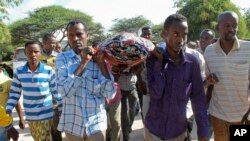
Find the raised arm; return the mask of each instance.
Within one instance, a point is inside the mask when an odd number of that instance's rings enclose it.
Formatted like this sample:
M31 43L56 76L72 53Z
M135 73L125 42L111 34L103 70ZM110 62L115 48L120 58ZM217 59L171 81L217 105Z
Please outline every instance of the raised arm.
M75 57L71 58L67 56L67 54L62 53L57 56L55 64L56 66L56 79L58 91L62 96L63 97L68 96L66 97L70 97L75 94L82 82L81 80L82 78L74 74L76 69L79 65L79 58Z
M148 84L149 91L151 95L152 98L159 99L162 97L165 83L165 79L164 78L161 74L162 62L158 60L153 56L151 56L147 58L146 63L147 74Z

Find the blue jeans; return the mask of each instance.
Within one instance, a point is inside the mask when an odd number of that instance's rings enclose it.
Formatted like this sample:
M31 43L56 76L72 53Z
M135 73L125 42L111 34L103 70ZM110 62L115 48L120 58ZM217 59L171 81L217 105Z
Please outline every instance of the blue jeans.
M0 141L8 141L7 136L7 129L3 127L0 127Z

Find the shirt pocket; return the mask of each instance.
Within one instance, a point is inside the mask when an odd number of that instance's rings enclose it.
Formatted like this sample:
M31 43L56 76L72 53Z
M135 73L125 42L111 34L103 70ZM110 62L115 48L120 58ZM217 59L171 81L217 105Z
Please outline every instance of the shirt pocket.
M232 75L232 78L237 81L246 81L246 82L248 81L249 69L249 64L247 63L240 64L232 63L230 66L231 71Z

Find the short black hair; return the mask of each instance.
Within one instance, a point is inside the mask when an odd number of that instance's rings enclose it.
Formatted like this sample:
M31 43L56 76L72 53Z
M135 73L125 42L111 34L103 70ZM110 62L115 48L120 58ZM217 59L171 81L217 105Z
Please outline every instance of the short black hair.
M211 36L213 38L215 38L215 32L211 29L206 29L202 30L202 32L200 33L200 37L202 33L208 33L210 37Z
M48 33L44 35L42 39L42 42L45 43L48 39L52 38L56 38L52 33Z
M164 29L168 28L173 22L187 22L187 18L184 16L180 14L173 14L169 16L168 16L165 21L164 24Z
M40 48L41 46L41 44L37 41L27 41L25 44L25 49L30 45L35 44L39 45Z
M231 16L237 19L238 21L238 17L237 13L236 13L233 11L224 11L223 13L219 14L217 18L217 22L220 23L222 19L223 20L226 16Z
M87 32L88 32L88 28L86 23L84 21L77 19L70 21L67 25L65 29L68 30L69 27L80 23L81 24L84 26L84 31Z
M142 29L142 31L146 30L150 30L152 28L148 26L143 26L145 27L142 27L141 31Z

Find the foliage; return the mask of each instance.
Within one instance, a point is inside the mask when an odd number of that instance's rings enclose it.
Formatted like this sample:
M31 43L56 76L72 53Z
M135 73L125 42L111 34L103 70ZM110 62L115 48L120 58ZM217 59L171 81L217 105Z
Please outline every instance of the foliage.
M233 11L237 13L239 17L239 28L238 35L236 35L240 38L244 38L248 36L249 32L246 27L246 24L242 17L238 7L237 7L229 0L175 0L175 6L180 9L177 12L187 17L189 25L189 40L195 40L199 38L200 33L204 28L208 28L215 29L217 22L217 16L221 13L225 11Z
M0 53L2 56L4 61L9 60L12 58L10 57L13 52L13 48L10 44L10 40L11 38L10 33L6 25L5 24L0 22Z
M0 21L1 21L6 18L8 18L8 12L6 8L17 6L23 1L21 0L0 0Z
M6 25L2 22L0 22L0 44L10 41L11 38L10 33Z
M11 45L7 43L2 43L4 44L0 44L0 53L3 57L3 61L11 60L11 55L13 54L14 50L13 46L11 46Z
M250 8L248 9L244 12L244 16L243 17L247 25L248 31L250 31ZM248 38L250 38L249 36Z
M21 0L0 0L0 44L7 42L9 42L11 38L9 31L7 27L3 22L3 19L7 19L8 17L8 12L6 8L17 6L23 1Z
M153 36L152 41L157 42L161 42L163 40L161 34L162 36L162 32L163 24L157 24L159 25L154 25L152 26L152 30Z
M144 17L142 16L138 16L130 18L114 19L113 21L114 23L111 28L110 31L114 34L125 31L125 32L136 33L140 30L139 29L143 27L144 26L148 26L152 25L152 22Z
M12 43L16 45L17 44L23 43L29 40L34 40L39 41L39 37L40 39L44 34L49 33L55 33L59 31L63 33L63 37L59 40L62 41L64 37L65 39L65 28L68 22L74 19L79 19L85 21L89 29L90 35L93 34L101 34L103 33L103 29L102 25L98 23L94 23L92 17L86 14L79 11L67 9L60 6L50 6L41 8L29 13L29 17L18 21L14 23L9 26L11 32L12 38Z

